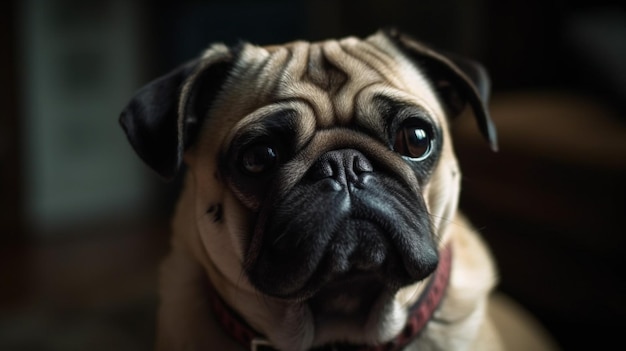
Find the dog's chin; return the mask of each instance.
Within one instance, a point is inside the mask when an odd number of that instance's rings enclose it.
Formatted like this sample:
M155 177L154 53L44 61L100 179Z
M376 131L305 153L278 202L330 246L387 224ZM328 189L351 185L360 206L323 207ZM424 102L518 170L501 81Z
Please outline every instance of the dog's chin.
M317 323L323 324L332 322L343 321L363 321L367 320L373 308L382 296L389 296L391 291L395 290L378 277L374 275L360 272L358 273L350 273L343 276L339 277L323 286L306 301L315 317Z

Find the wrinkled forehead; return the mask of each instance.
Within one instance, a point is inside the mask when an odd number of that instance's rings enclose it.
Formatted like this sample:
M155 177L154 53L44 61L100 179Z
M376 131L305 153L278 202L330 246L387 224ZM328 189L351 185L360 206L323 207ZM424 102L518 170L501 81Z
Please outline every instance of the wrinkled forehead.
M355 124L355 119L372 117L373 102L382 97L389 101L418 106L424 109L435 118L443 118L443 112L424 73L410 61L383 35L375 35L364 40L349 38L312 43L299 41L277 46L260 47L248 44L244 45L224 89L226 95L223 100L231 107L236 104L239 116L247 115L264 106L298 102L312 110L316 125L321 128L337 125Z

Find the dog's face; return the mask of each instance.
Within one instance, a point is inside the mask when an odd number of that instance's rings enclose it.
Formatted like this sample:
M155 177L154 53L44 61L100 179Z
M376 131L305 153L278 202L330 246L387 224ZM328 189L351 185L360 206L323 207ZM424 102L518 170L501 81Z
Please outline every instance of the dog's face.
M460 176L448 131L449 122L469 101L483 134L495 145L495 133L482 103L486 98L486 77L480 67L467 62L451 60L398 33L381 32L363 40L353 38L316 43L296 42L280 46L260 47L246 44L232 50L221 45L213 46L199 59L143 88L121 116L131 142L141 157L164 177L172 177L183 160L188 165L194 196L194 223L208 261L229 281L273 297L309 302L313 309L359 314L381 296L393 296L401 288L423 280L437 268L439 248L445 237L445 229L456 210Z

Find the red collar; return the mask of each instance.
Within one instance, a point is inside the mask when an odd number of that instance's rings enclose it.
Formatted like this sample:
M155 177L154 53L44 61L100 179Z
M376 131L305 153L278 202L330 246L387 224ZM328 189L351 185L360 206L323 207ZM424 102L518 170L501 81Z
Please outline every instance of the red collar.
M452 248L449 244L440 253L440 259L438 267L422 295L410 309L406 324L401 333L394 339L382 345L344 345L324 346L312 349L316 351L337 350L364 351L393 351L400 350L417 337L432 317L443 297L449 282L452 258ZM245 348L253 351L270 350L275 350L264 337L253 329L237 314L233 311L211 287L210 292L211 306L217 320L228 334Z

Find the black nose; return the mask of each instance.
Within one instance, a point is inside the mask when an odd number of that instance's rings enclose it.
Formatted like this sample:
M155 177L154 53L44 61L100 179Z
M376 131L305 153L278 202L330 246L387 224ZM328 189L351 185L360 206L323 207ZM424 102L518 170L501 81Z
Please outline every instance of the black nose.
M364 179L369 173L373 171L373 167L369 160L359 151L352 149L342 149L330 151L324 154L318 159L309 172L309 179L313 181L326 181L330 186L330 190L338 191L349 185L362 186Z

